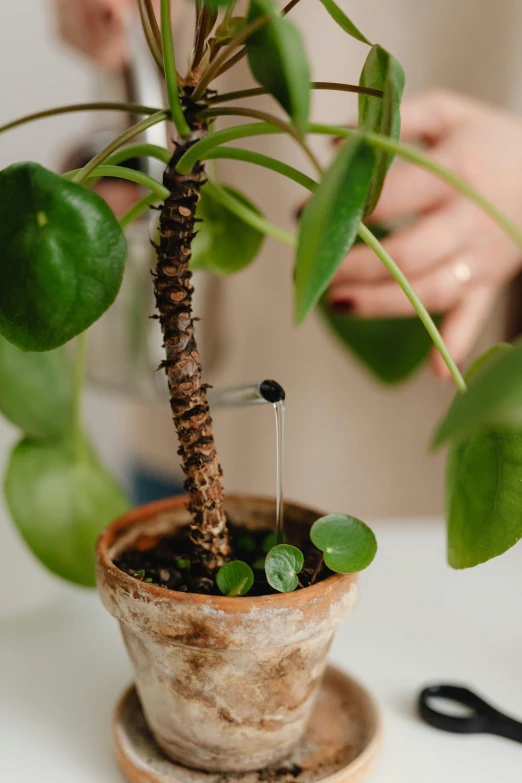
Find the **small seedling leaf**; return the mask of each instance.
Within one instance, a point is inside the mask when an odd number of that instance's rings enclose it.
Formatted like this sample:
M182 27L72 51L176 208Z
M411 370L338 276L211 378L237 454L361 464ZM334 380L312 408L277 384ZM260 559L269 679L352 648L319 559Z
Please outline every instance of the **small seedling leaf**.
M302 552L297 548L293 546L285 544L275 545L268 553L265 562L265 570L268 582L277 591L286 593L295 590L298 584L298 575L302 570L304 563L304 557Z
M237 560L227 563L219 569L216 579L217 585L220 591L226 596L233 597L246 595L252 587L254 582L254 575L251 567L243 561Z
M311 528L310 536L313 544L324 554L324 561L328 568L337 573L356 573L368 567L375 557L377 550L377 543L373 531L363 522L353 517L339 513L334 513L318 519Z

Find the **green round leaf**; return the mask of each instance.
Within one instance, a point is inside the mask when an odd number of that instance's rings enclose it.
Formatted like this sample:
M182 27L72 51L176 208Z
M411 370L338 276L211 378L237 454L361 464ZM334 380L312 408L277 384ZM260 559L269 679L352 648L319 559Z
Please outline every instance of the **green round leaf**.
M231 597L242 596L248 593L254 582L254 575L251 567L243 561L238 560L227 563L219 569L216 579L217 585L220 591L225 595Z
M203 221L198 228L198 232L192 243L192 252L191 265L192 269L207 269L222 275L228 275L239 271L249 265L257 256L264 239L264 235L243 221L228 209L217 201L207 189L203 188L201 198L197 208L196 217ZM235 189L227 186L225 190L242 204L248 207L256 213L261 214L257 208L243 195Z
M339 573L357 573L370 565L377 553L377 543L373 531L363 522L353 517L338 513L334 513L318 519L311 528L310 536L313 544L324 554L325 564L333 571Z
M298 584L298 579L297 575L301 572L304 564L304 557L301 551L297 548L290 545L282 544L273 547L267 554L265 562L265 570L268 582L277 591L286 593L295 590Z
M448 412L439 427L434 439L434 445L438 446L450 439L459 438L470 434L480 424L505 425L517 428L522 427L522 341L518 341L514 347L504 344L497 345L477 360L467 373L468 388L465 393L456 395Z
M522 537L522 415L520 375L522 371L521 344L512 349L509 345L500 344L489 350L477 359L467 373L468 391L463 394L457 394L448 414L439 431L437 438L441 441L454 436L448 452L446 472L446 517L448 540L448 563L458 569L473 567L502 554L517 543Z
M62 349L46 353L30 353L22 351L0 336L0 412L14 424L27 434L36 438L45 437L55 437L63 434L69 423L71 383L69 369Z
M405 82L404 72L400 64L388 52L377 44L371 49L362 71L360 81L361 86L383 91L383 98L359 94L359 130L384 134L395 140L399 140L401 124L400 108ZM379 199L386 174L393 160L393 156L385 152L379 152L376 156L375 168L367 203L365 209L365 216L372 213Z
M73 452L65 444L24 439L12 451L5 482L5 495L9 509L15 524L29 547L45 566L60 577L84 586L95 586L94 550L97 537L107 524L126 510L127 501L111 477L89 452L82 460L75 459Z
M0 334L22 349L28 351L48 351L65 343L86 329L101 316L114 300L121 284L126 254L126 245L122 231L112 211L99 196L34 163L20 163L0 171Z
M446 518L448 534L448 562L454 568L461 569L475 566L504 553L522 538L522 431L490 426L481 426L449 449L446 476Z
M355 139L343 145L306 206L301 219L294 274L295 292L295 319L298 324L302 323L324 293L336 271L355 241L367 198L373 174L375 159L374 151L360 139Z
M254 78L279 102L292 119L294 125L303 135L306 131L310 106L310 71L305 48L301 35L287 17L281 17L281 10L275 0L250 0L247 22L252 22L261 17L268 16L271 20L246 40L246 47L249 65Z

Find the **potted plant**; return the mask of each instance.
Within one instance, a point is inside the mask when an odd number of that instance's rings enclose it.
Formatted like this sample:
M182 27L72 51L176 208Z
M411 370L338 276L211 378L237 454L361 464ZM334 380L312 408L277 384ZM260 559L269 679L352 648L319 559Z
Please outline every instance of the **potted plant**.
M192 317L192 265L230 274L252 262L265 233L296 245L294 318L300 324L317 305L340 263L358 237L373 250L406 294L425 329L443 357L458 388L458 396L436 440L451 439L447 493L450 564L458 568L473 566L505 551L522 536L520 404L504 380L518 390L520 348L503 348L483 358L466 382L445 347L434 320L368 224L392 159L397 155L433 171L476 202L522 247L522 232L470 186L419 151L400 142L400 104L405 79L399 63L379 45L372 45L333 0L321 0L327 13L352 37L370 46L359 85L311 81L303 43L289 16L299 0L293 0L281 11L273 0L250 0L246 18L234 16L234 1L196 0L194 48L187 74L177 73L168 0L162 0L159 23L149 0L138 0L144 31L152 55L165 78L168 108L121 103L68 106L25 117L0 128L1 132L43 117L75 110L122 110L146 117L116 138L81 169L60 176L33 163L14 164L0 173L0 410L26 433L11 455L4 487L13 519L32 551L55 573L82 585L94 584L93 549L99 531L116 518L97 541L97 581L106 607L119 619L136 672L136 683L147 721L159 745L175 760L198 769L234 772L257 769L284 757L304 733L324 671L327 651L336 626L354 604L357 572L369 565L376 552L375 536L364 523L343 513L325 514L287 504L284 540L268 536L276 513L274 502L250 497L225 497ZM159 210L153 285L165 348L164 365L188 496L128 511L125 497L102 466L81 426L81 402L86 332L117 296L125 264L124 228L151 206ZM301 218L297 240L269 222L245 196L207 177L206 160L231 158L270 169L301 184L311 194ZM308 122L311 89L358 93L360 123L357 129ZM313 177L268 156L225 144L252 136L285 132L301 148L316 173ZM100 176L120 177L140 184L148 192L118 224L107 205L87 187ZM260 88L219 96L212 88L214 79L245 57ZM309 133L330 135L346 140L325 172L306 142ZM133 141L148 127L172 120L177 134L173 151ZM144 155L160 159L167 166L162 183L121 163ZM285 112L283 116L240 106L237 100L268 92ZM223 115L253 121L217 131L213 123ZM61 346L77 338L75 366L71 374Z

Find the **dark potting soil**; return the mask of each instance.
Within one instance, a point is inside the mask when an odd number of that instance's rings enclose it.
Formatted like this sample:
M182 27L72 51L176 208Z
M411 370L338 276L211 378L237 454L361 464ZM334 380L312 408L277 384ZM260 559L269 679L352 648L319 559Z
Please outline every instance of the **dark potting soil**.
M221 595L216 583L215 574L210 574L204 565L194 562L193 548L188 528L175 535L165 536L149 549L132 549L124 552L114 561L116 566L128 574L141 581L177 591L214 595ZM248 596L257 596L277 593L268 583L264 568L264 561L267 551L276 544L275 533L268 531L250 530L230 523L231 560L242 560L252 567L255 579ZM310 540L295 542L290 538L286 543L298 545L305 558L304 566L299 576L299 589L310 586L316 568L321 559L321 553L313 545ZM315 577L314 582L322 581L333 573L323 563Z

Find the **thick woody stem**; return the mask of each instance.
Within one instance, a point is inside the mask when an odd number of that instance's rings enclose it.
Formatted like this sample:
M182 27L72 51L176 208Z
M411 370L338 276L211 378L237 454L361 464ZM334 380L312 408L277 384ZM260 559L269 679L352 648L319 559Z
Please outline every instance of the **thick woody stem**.
M180 442L179 452L186 477L185 487L190 495L188 508L192 515L191 536L195 546L195 557L212 571L225 563L230 551L223 495L222 471L218 461L206 393L207 386L203 383L192 314L192 286L189 265L195 222L195 212L204 178L204 167L198 163L189 175L176 174L175 167L180 158L204 133L204 128L196 127L191 137L178 144L162 181L171 192L162 209L160 219L160 242L157 248L158 260L155 275L155 296L166 349L166 359L163 363L167 375L172 414Z

